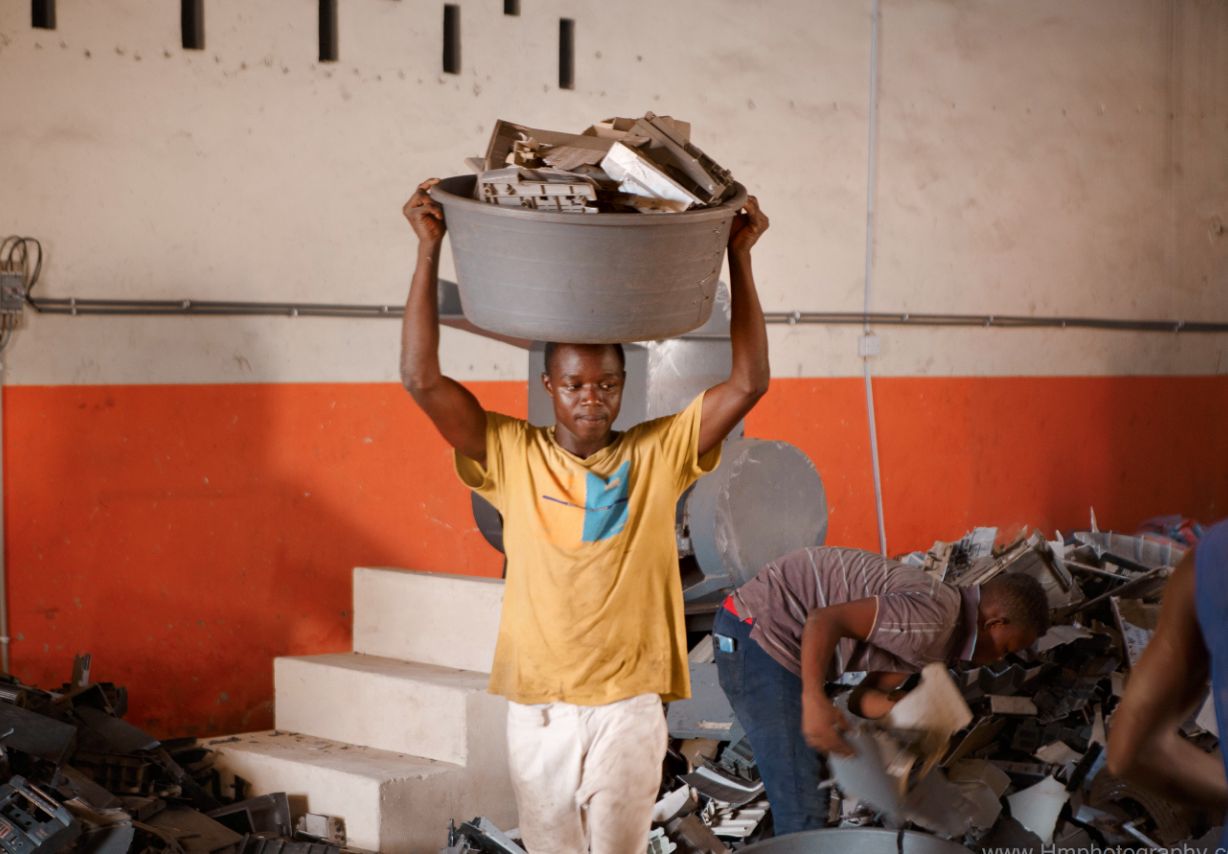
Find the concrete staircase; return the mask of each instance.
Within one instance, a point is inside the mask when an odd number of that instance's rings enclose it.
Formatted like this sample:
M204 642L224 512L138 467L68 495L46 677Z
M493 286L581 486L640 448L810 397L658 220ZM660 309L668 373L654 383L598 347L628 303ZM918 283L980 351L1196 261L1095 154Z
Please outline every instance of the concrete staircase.
M354 653L275 659L275 730L210 740L226 784L236 775L251 783L251 795L287 791L296 814L305 811L343 817L351 846L395 854L436 852L445 845L448 820L485 815L506 830L516 825L515 805L506 766L506 701L486 692L504 589L501 581L396 570L356 568L353 575Z

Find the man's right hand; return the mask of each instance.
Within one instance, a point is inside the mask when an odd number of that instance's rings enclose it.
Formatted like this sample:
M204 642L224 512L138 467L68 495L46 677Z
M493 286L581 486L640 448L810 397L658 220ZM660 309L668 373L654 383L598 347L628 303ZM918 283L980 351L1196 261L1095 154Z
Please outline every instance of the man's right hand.
M443 210L430 196L428 191L440 181L436 178L431 178L421 183L403 208L403 213L423 246L436 246L440 244L446 231Z
M848 730L848 724L844 716L826 697L812 697L804 694L802 701L802 734L809 746L823 753L846 757L856 756L856 751L844 738L842 734Z

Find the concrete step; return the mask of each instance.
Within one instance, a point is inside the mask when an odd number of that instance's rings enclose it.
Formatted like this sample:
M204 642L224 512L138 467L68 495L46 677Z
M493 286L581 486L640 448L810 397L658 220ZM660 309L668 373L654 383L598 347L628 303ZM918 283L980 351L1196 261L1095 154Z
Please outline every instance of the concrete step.
M495 751L505 752L506 700L487 693L488 674L369 655L346 653L301 657L283 657L275 660L275 725L279 730L302 733L357 745L462 765Z
M216 766L222 773L223 785L230 786L236 775L249 782L251 796L287 792L295 817L309 811L344 818L349 846L393 854L436 854L445 844L449 818L459 822L483 814L505 830L517 826L515 803L502 752L465 767L298 734L272 731L213 739L206 744L216 752Z
M356 568L353 575L354 652L488 673L491 667L501 611L503 591L503 580L390 569Z

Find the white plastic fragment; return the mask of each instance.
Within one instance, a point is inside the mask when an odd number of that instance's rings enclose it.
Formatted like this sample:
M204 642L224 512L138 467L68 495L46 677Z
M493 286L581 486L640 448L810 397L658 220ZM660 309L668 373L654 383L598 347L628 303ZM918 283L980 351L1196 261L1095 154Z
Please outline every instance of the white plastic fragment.
M1056 823L1062 808L1070 798L1064 785L1051 776L1047 776L1043 781L1007 797L1013 817L1028 830L1037 835L1046 846L1052 844Z
M653 162L636 150L620 142L615 142L601 163L601 168L613 179L619 182L620 191L629 195L649 198L664 203L667 208L678 211L684 211L695 204L702 204L701 200L667 175Z

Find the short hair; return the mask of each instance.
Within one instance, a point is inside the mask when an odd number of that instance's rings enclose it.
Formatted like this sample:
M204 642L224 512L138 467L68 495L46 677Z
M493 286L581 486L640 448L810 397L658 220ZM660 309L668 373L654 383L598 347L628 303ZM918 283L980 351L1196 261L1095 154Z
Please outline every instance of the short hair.
M544 349L544 369L549 375L554 357L558 348L564 346L592 346L590 345L572 345L565 342L545 342ZM625 373L626 365L626 358L624 348L621 343L613 343L611 344L599 345L613 348L617 355L622 369Z
M1041 583L1034 577L1024 572L1002 572L981 586L983 594L990 596L1003 606L1006 617L1011 623L1032 631L1039 637L1048 631L1050 624L1050 613L1047 595Z

